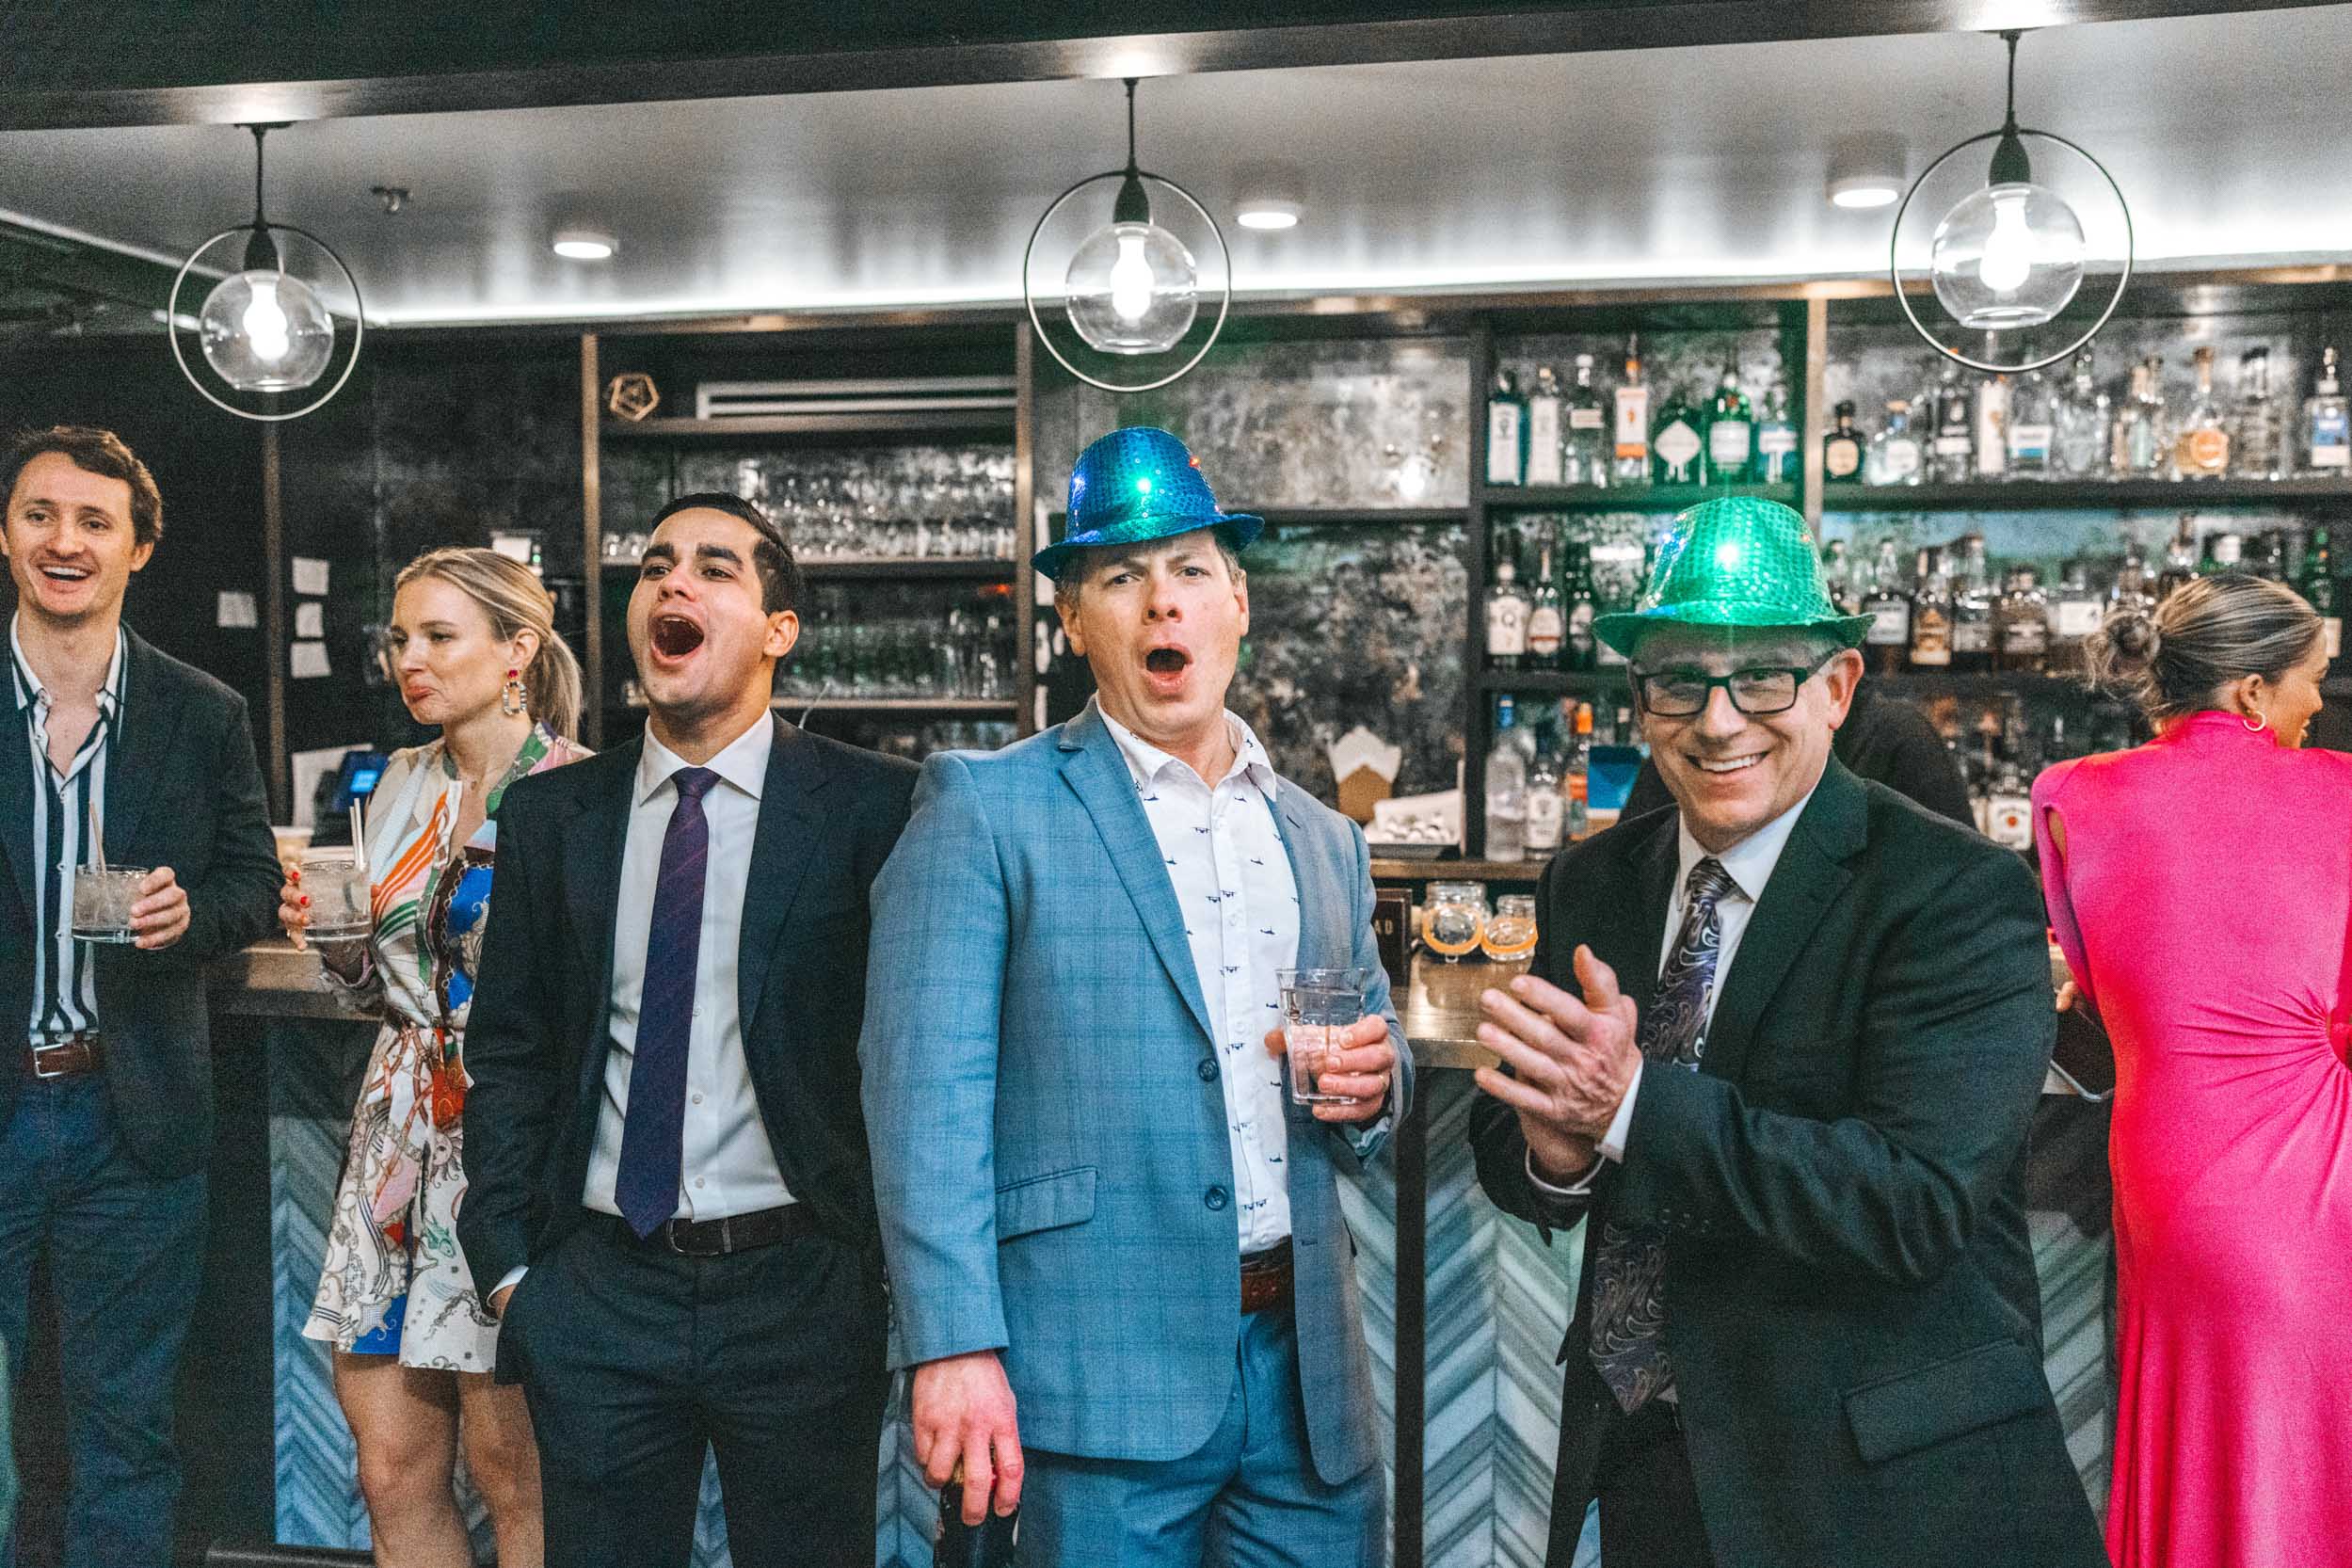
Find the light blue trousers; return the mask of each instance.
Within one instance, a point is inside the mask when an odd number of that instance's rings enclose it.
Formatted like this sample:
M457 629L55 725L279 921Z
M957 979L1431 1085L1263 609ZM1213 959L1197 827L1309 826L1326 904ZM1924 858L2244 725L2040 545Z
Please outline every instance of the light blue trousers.
M1185 1458L1160 1462L1110 1461L1030 1451L1020 1516L1020 1560L1026 1568L1380 1568L1385 1560L1384 1470L1377 1464L1346 1482L1328 1486L1316 1476L1309 1452L1293 1325L1288 1314L1266 1313L1243 1317L1233 1389L1224 1419L1205 1446Z

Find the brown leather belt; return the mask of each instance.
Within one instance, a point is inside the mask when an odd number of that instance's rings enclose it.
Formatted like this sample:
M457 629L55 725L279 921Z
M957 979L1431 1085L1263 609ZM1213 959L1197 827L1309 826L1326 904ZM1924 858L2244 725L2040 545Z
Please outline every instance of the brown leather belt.
M29 1042L25 1064L31 1076L41 1080L71 1079L95 1073L103 1067L104 1057L102 1034L95 1031L65 1035L52 1035Z
M1246 1315L1277 1310L1288 1310L1293 1303L1294 1278L1290 1241L1287 1239L1275 1246L1257 1253L1243 1256L1240 1262L1240 1311Z
M601 1216L625 1239L645 1246L659 1246L678 1256L699 1257L721 1256L779 1242L789 1238L815 1234L818 1228L806 1204L794 1203L764 1210L700 1222L671 1219L640 1241L623 1220L612 1215Z

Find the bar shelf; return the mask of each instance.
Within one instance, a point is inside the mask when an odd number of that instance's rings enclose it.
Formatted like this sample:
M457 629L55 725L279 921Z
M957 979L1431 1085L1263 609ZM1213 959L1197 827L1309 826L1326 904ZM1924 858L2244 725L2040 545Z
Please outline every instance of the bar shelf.
M1568 487L1564 486L1480 486L1477 490L1477 503L1493 511L1678 512L1706 501L1751 496L1800 507L1802 494L1797 485L1767 485L1729 486Z
M855 412L748 415L718 418L656 417L635 422L606 418L600 423L600 436L605 440L649 440L720 441L740 438L896 436L924 433L992 433L1009 438L1015 433L1016 410L1009 402L999 407L920 408Z
M1825 488L1822 507L1825 516L1879 512L2081 510L2176 507L2192 510L2219 505L2254 505L2330 499L2352 504L2352 481L2324 478L2292 478L2278 480L2012 480L1996 482L1908 486L1836 486Z

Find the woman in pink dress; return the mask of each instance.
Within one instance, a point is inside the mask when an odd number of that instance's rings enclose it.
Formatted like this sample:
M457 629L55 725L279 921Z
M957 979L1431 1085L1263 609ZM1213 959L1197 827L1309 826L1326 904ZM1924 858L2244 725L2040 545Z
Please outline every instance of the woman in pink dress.
M2120 1288L2120 1405L2105 1539L2119 1568L2288 1568L2352 1560L2352 1076L2345 1064L2352 921L2352 754L2299 749L2328 663L2319 616L2298 596L2272 582L2231 573L2182 585L2151 615L2120 611L2092 641L2092 670L2132 691L2158 732L2147 745L2058 763L2037 780L2032 796L2050 914L2079 990L2114 1039L2118 1070L2110 1148Z

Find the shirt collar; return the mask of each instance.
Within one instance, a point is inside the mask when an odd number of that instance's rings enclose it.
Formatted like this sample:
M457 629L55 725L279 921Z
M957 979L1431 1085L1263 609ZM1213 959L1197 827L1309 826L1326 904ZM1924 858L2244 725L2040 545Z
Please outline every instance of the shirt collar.
M703 765L755 801L760 798L774 742L776 725L772 717L764 715ZM657 740L648 729L645 734L635 781L634 804L642 806L679 771L691 765Z
M1089 700L1115 742L1138 786L1157 780L1167 767L1176 767L1188 776L1197 777L1189 764L1146 741L1101 711L1097 698ZM1227 709L1223 715L1237 756L1232 766L1219 784L1243 773L1271 799L1276 795L1280 779L1256 735L1243 720Z
M1800 801L1724 852L1714 856L1749 904L1758 903L1795 826L1815 793L1811 790ZM1687 824L1678 822L1678 870L1673 898L1682 900L1692 868L1709 853L1693 837Z
M9 638L16 704L20 712L32 708L48 696L24 649L20 635L21 611L10 618ZM119 624L115 650L98 697L101 712L111 720L119 716L127 654L127 634Z

